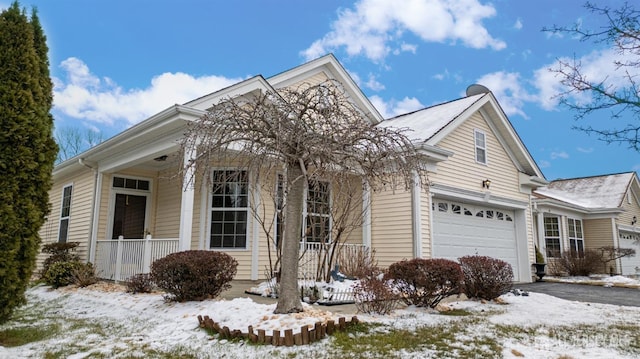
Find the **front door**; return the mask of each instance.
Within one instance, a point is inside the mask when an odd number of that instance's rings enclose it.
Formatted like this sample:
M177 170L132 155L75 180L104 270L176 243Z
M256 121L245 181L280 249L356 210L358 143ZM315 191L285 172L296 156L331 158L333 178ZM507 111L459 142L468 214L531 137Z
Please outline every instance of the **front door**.
M126 239L139 239L145 237L145 223L147 196L124 194L117 193L115 199L115 203L113 224L112 239L117 239L121 236Z

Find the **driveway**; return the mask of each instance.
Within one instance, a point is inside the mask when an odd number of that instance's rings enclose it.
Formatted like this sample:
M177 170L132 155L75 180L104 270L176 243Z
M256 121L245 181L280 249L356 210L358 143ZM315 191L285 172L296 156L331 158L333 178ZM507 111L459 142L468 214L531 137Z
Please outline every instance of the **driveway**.
M640 307L640 289L613 287L609 287L579 284L551 282L535 282L527 284L517 284L513 287L526 291L541 293L550 295L564 299L585 302L599 303L628 306L635 306Z

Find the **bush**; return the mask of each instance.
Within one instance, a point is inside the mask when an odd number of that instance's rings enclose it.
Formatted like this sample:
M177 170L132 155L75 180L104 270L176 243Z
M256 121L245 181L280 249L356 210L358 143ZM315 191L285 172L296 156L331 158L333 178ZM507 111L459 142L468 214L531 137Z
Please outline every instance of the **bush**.
M224 290L230 288L230 282L236 274L237 262L233 257L221 252L201 250L190 250L171 254L154 262L151 267L151 280L159 287L169 294L164 298L169 301L175 301L202 300L215 297Z
M367 247L361 247L349 248L352 250L347 250L344 246L342 250L338 251L338 255L334 262L335 263L340 265L340 272L350 278L367 278L372 272L372 270L377 270L377 261L375 258L375 250Z
M393 264L388 268L387 278L393 280L396 288L401 292L403 301L408 305L415 305L421 307L429 307L434 308L438 305L440 301L449 296L459 294L463 278L462 272L459 264L453 261L446 259L425 259L418 258L410 260L404 260Z
M150 293L153 289L153 282L149 273L140 273L129 277L126 283L127 292L135 294L138 293Z
M59 261L50 265L48 269L42 278L46 284L50 285L55 288L66 286L74 283L74 272L84 264L78 261Z
M369 274L361 273L361 278L358 284L354 285L354 291L355 305L359 312L370 314L377 314L386 315L392 312L396 309L398 302L398 296L385 278L385 274L382 272L373 268L370 268Z
M475 256L465 256L459 259L462 270L464 274L464 293L470 298L492 300L507 292L511 289L513 280L513 272L510 264L502 260L485 256L473 255Z
M50 266L55 263L62 262L79 261L79 256L74 252L76 247L80 244L77 242L56 242L54 243L50 243L43 246L42 252L50 255L44 260L43 264L43 268L41 272L41 280L46 276Z
M74 284L80 287L85 287L94 284L99 281L96 275L95 268L92 263L88 263L80 264L77 268L72 271L72 275L73 283Z
M581 253L576 251L566 251L561 254L560 258L558 258L557 263L560 268L570 276L587 276L596 272L600 268L602 268L603 262L603 257L601 253L593 250L586 250Z

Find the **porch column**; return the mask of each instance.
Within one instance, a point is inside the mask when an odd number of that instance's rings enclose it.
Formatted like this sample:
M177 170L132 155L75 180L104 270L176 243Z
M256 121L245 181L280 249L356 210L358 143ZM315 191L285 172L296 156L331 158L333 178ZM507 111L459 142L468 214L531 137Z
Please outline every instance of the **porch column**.
M95 185L92 204L93 204L91 221L90 234L89 257L89 262L95 264L97 247L97 242L98 228L100 217L100 212L102 192L103 173L97 169L95 171L95 179L94 183Z
M546 254L546 244L544 236L545 234L544 219L544 215L541 211L536 214L536 234L537 246L541 253L543 253L545 258L547 257Z
M179 250L183 251L191 249L192 230L193 222L193 212L195 188L195 167L190 161L196 157L196 150L194 146L184 153L183 165L186 170L184 174L181 201L180 223L179 232Z

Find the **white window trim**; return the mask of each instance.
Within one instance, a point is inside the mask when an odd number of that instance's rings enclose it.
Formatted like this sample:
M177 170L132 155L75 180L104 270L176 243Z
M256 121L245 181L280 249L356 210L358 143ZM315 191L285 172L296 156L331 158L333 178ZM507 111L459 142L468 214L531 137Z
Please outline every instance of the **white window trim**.
M325 244L329 244L333 242L332 233L333 224L331 211L333 207L333 189L332 182L328 180L323 179L319 179L318 182L323 182L328 185L329 203L329 214L315 214L329 219L329 239ZM305 186L303 201L303 208L302 231L302 243L321 243L323 242L307 241L306 230L306 226L308 214L308 195L309 187L308 189L308 182Z
M144 225L145 229L149 229L149 224L151 214L152 202L153 181L151 178L117 174L112 174L109 180L109 187L110 189L108 211L108 221L106 231L106 239L111 240L113 236L113 225L115 210L116 195L120 194L142 196L146 196L145 223ZM149 189L147 190L130 189L117 187L113 187L113 181L115 177L149 181Z
M240 171L245 171L247 174L247 207L239 207L232 209L235 210L245 208L247 212L246 234L245 245L244 247L211 247L211 224L213 207L212 196L212 190L211 185L207 186L206 197L207 195L207 200L206 231L204 242L204 246L205 250L225 252L245 252L251 250L250 241L252 237L251 232L254 220L251 211L252 202L254 197L254 190L252 184L252 177L248 169L231 167L216 167L211 170L210 174L212 179L214 171L223 171L227 170Z
M577 250L577 248L573 248L571 245L572 240L577 243L579 241L583 242L582 243L583 252L585 250L584 233L584 225L582 220L581 219L573 218L568 218L567 221L568 229L567 227L567 232L569 241L569 245L571 250ZM576 222L580 222L581 233L581 237L577 237L577 231ZM574 234L574 236L570 236L571 230L573 230ZM573 226L572 224L571 222L573 222Z
M67 242L69 238L70 219L73 199L73 183L70 183L63 186L62 191L60 209L60 213L58 225L58 229L57 242L60 243L60 233L62 221L66 219L67 221L67 230L66 237L64 242ZM65 217L63 217L64 201L64 193L67 188L71 188L71 195L69 201L69 214Z
M562 231L562 224L561 226L562 221L560 217L556 216L549 216L543 218L543 224L542 232L545 246L545 257L552 258L559 258L563 250ZM544 219L546 219L547 218L554 218L557 220L558 230L558 235L557 237L553 236L547 236L546 225ZM549 256L549 254L546 247L547 239L557 239L559 243L559 249L560 253L558 253L558 257L553 256Z
M307 218L309 213L307 204L308 196L308 185L307 183L303 196L303 205L301 229L302 230L300 242L304 244L307 243L321 243L319 242L313 242L307 241L306 230L306 226ZM333 238L332 237L333 219L331 213L333 206L333 185L331 181L323 179L317 180L328 184L329 198L329 213L326 215L322 215L329 219L329 242L326 244L332 243ZM277 213L277 203L275 203L276 208L274 212L273 246L276 247L277 233L278 222ZM281 175L283 180L285 176L281 173L276 173L276 179L275 190L277 194L278 181L280 180ZM278 200L276 195L276 201Z
M487 137L486 132L478 129L474 129L474 134L473 138L474 150L475 159L476 163L484 165L488 165L488 158L487 141ZM480 149L484 151L484 157L485 161L483 162L479 161L478 158L478 150ZM477 141L477 137L480 133L483 137L484 146L478 146Z

